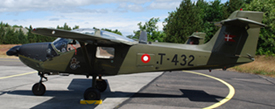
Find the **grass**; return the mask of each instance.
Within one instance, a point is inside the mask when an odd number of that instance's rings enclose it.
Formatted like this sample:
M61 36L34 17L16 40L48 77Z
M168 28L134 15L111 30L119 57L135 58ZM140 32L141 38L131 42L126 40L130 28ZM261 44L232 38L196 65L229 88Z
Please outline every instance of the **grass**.
M275 77L275 57L271 56L256 56L255 59L255 61L247 64L245 64L231 68L232 69L239 72L250 73L255 74L268 76L273 77Z
M4 45L0 45L0 58L18 58L15 56L7 56L6 53L9 49L17 45L21 45L19 44L6 44Z

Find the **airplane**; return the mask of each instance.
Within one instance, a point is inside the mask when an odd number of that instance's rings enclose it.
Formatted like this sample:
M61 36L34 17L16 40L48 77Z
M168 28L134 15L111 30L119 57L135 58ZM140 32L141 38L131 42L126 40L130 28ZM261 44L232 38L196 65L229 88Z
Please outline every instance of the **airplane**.
M159 42L148 42L147 39L146 32L142 32L138 41L133 40L126 37L105 31L96 29L82 29L70 30L72 31L47 28L34 28L31 33L47 36L58 38L54 42L35 43L25 44L11 48L6 54L10 56L18 56L21 61L30 68L37 70L40 77L40 81L32 86L32 94L41 96L45 93L46 88L43 82L47 81L45 74L49 75L63 73L79 75L92 76L92 86L84 91L83 96L85 100L100 100L102 92L106 91L107 85L106 80L102 79L102 76L106 76L144 72L168 71L183 70L205 69L209 69L209 70L221 68L225 70L230 67L251 62L254 60L260 28L266 26L260 22L262 22L263 12L243 11L235 11L230 15L228 19L223 20L216 25L221 27L209 42L202 44L183 44Z

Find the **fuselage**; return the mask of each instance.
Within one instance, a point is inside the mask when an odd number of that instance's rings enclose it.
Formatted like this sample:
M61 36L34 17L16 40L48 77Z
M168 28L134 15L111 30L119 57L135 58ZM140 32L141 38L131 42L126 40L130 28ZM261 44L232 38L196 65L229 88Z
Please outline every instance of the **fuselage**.
M19 57L22 62L28 66L36 70L43 72L50 72L67 73L83 75L89 75L91 71L98 74L103 75L111 75L132 73L143 72L166 71L178 70L191 69L198 69L221 68L224 66L232 66L229 64L237 64L235 63L223 63L209 65L209 58L211 55L211 51L206 49L205 51L206 44L200 45L177 44L169 43L162 43L140 44L138 43L131 46L121 45L118 44L106 46L87 44L85 45L88 52L89 60L92 64L93 68L89 67L87 60L85 60L83 53L82 48L78 46L78 47L70 50L66 49L66 51L57 50L53 43L47 43L42 43L26 44L21 46L19 53ZM71 46L77 46L68 44L66 48L70 45Z

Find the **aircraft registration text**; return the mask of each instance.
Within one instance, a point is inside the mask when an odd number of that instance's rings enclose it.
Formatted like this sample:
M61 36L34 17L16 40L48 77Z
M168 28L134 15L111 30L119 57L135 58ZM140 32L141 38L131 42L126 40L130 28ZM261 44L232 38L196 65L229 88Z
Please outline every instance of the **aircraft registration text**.
M193 66L195 65L191 63L195 60L195 56L193 55L186 56L185 54L180 54L182 55L175 54L172 59L171 62L174 63L175 66L179 65L184 66ZM158 53L159 57L160 55L160 60L161 61L157 62L157 64L159 63L161 66L163 63L163 59L166 59L165 55L166 57L166 54L164 53ZM170 58L167 58L168 61L170 61ZM188 58L190 59L187 59Z

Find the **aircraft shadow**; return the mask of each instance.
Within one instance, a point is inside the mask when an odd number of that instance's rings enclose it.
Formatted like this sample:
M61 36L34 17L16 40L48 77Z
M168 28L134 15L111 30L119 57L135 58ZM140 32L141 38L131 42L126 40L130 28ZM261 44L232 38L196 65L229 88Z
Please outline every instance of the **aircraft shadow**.
M69 90L64 91L56 90L47 90L44 96L52 97L54 97L32 108L85 108L89 107L90 108L98 106L96 105L82 105L78 102L83 98L83 94L86 89L91 86L91 79L73 79L69 86L68 87ZM140 98L187 98L191 101L198 102L218 102L217 98L225 98L221 96L211 95L202 90L198 90L178 89L184 94L180 95L163 94L155 93L139 93L129 92L111 91L107 89L106 91L102 93L101 98L103 101L107 98L114 98L118 97L119 98L123 97ZM5 92L8 94L21 95L30 96L34 96L31 90L14 90L16 91Z

